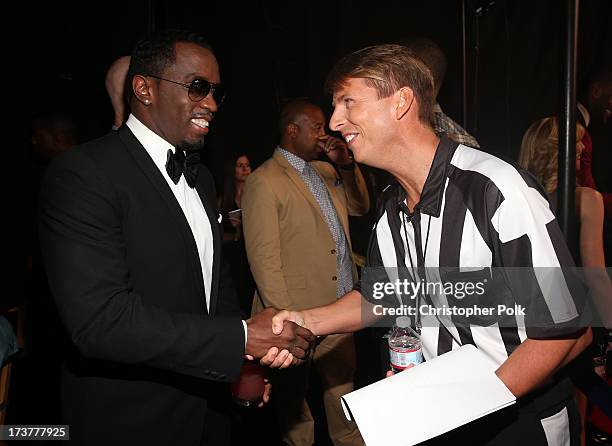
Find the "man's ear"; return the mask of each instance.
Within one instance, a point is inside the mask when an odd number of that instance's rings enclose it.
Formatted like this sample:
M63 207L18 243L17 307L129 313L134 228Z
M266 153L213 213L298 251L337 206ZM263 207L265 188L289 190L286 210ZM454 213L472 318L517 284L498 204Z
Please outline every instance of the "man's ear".
M290 123L287 125L286 132L291 138L295 138L299 131L299 127L297 124L293 123Z
M151 85L150 85L145 77L140 75L134 75L132 82L132 88L135 98L140 102L147 106L153 103L154 92Z
M414 94L412 90L408 87L402 87L395 93L396 99L395 106L396 104L395 115L396 120L402 119L405 114L410 110L413 104L414 98Z

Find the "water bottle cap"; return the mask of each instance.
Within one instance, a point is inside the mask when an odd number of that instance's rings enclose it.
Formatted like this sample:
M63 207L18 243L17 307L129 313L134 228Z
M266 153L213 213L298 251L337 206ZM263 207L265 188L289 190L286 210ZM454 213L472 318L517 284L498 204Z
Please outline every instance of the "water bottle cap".
M400 327L401 328L409 328L411 324L410 318L406 316L396 317L396 326Z

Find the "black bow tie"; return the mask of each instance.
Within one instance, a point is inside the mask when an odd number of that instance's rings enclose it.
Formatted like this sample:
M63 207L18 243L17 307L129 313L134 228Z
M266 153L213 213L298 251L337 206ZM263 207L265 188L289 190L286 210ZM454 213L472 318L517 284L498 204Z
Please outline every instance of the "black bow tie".
M185 156L185 152L179 148L174 152L169 148L167 155L166 170L169 176L176 185L180 179L182 173L183 174L188 185L192 188L194 187L198 173L200 159L200 155L199 151L189 151Z

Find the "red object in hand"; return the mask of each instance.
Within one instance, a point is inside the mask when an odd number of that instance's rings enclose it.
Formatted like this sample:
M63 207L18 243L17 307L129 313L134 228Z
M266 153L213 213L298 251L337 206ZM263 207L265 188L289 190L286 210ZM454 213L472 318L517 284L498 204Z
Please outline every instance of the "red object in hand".
M258 362L252 361L245 361L242 367L240 376L237 381L232 384L231 389L232 395L235 402L243 406L249 407L258 405L262 400L265 388L265 372Z

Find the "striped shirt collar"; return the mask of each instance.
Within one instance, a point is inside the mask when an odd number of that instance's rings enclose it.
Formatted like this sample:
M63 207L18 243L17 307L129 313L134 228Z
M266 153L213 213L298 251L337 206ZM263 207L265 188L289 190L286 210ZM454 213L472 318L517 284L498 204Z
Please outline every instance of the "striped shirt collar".
M435 153L433 161L423 188L419 202L415 205L415 210L437 218L440 214L446 180L450 166L450 163L458 144L452 141L446 135L441 135L440 140ZM406 198L406 194L404 190L397 182L393 182L385 191L384 204L388 211L389 206L402 209L407 213L407 210L403 204Z

